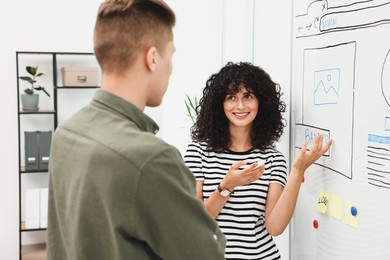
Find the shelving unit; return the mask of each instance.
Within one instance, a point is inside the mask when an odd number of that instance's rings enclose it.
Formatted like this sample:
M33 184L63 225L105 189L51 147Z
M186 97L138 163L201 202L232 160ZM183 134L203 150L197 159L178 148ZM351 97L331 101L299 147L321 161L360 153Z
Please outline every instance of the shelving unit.
M93 53L75 52L44 52L16 51L17 101L18 137L19 201L19 220L20 226L19 231L20 259L29 259L33 256L39 255L39 257L33 259L45 259L45 239L46 227L32 228L26 228L25 221L25 190L28 188L48 188L48 172L40 170L26 170L25 164L24 137L23 132L28 131L54 131L60 122L64 120L91 100L93 94L99 86L76 86L70 87L62 85L62 76L60 68L65 66L86 67L99 67ZM42 84L51 96L50 98L40 93L40 103L42 103L42 108L34 112L22 110L20 96L25 86L18 77L24 75L26 66L38 66L40 71L46 74L39 78ZM35 236L25 238L25 235L35 234L36 233L41 233ZM74 95L76 90L78 95ZM23 240L28 240L25 244Z

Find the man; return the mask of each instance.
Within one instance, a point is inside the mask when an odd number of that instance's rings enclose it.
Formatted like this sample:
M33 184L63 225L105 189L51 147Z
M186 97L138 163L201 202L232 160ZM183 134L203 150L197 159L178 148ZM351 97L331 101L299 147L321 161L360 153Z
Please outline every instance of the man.
M195 180L176 149L153 135L159 130L154 121L143 113L145 106L160 106L172 69L172 56L175 50L172 29L175 23L175 13L161 0L106 0L99 9L94 32L94 51L102 71L103 79L101 89L97 91L91 103L58 127L53 138L49 171L49 211L47 247L49 260L150 259L184 260L193 259L224 259L225 239L216 222L209 217L201 202L196 199Z

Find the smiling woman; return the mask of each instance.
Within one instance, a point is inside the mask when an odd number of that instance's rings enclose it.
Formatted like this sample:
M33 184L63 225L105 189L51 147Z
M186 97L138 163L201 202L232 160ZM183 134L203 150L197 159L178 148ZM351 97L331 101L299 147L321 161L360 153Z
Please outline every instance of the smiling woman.
M200 103L200 107L196 123L192 129L193 142L189 144L185 157L186 164L193 172L197 181L197 188L198 198L204 201L209 214L217 220L227 239L226 251L225 255L226 259L266 259L267 254L272 256L274 260L281 256L270 234L265 227L265 222L267 195L267 189L274 193L286 184L286 162L283 155L273 148L273 142L279 138L283 132L284 122L282 115L285 109L285 104L280 99L281 94L279 86L272 81L270 77L265 71L258 67L246 62L234 63L229 62L217 73L212 75L206 83ZM242 170L246 162L265 161L265 165L259 166L256 162ZM265 238L259 241L258 237Z
M225 259L281 259L281 255L273 237L281 234L286 228L292 216L304 171L329 148L331 142L322 148L322 137L314 139L314 150L307 154L304 148L295 162L289 178L287 180L287 163L284 156L273 145L282 135L285 124L283 116L286 106L282 100L280 86L272 81L269 75L261 68L246 62L233 63L229 62L217 73L212 75L206 83L200 103L198 117L192 129L193 142L189 143L185 156L186 165L192 170L197 182L197 197L203 202L209 214L216 219L227 240L225 255Z

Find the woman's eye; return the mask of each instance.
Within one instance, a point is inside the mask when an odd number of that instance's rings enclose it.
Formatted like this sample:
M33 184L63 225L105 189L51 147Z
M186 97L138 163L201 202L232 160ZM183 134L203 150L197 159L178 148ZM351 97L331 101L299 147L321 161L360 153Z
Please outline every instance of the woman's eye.
M234 100L235 98L235 96L230 96L232 95L228 96L227 95L227 100Z

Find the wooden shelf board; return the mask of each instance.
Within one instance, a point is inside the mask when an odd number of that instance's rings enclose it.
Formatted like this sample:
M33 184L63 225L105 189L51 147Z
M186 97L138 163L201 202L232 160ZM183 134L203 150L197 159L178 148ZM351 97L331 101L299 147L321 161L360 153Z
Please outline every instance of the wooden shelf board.
M20 173L24 174L29 173L48 173L48 170L40 170L26 171L25 167L23 164L20 168Z
M23 245L21 249L22 251L22 260L46 260L46 244L44 243L40 244L35 244L27 245Z
M20 110L20 114L54 114L55 112L55 110L44 109L40 109L37 111L30 111Z
M100 86L58 86L55 88L60 89L93 89L100 88Z

